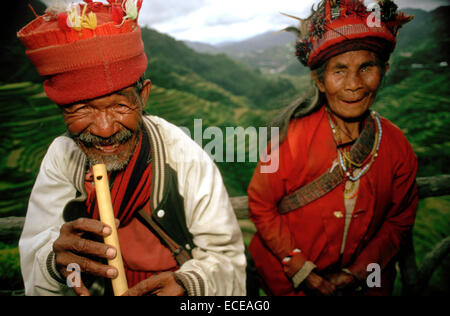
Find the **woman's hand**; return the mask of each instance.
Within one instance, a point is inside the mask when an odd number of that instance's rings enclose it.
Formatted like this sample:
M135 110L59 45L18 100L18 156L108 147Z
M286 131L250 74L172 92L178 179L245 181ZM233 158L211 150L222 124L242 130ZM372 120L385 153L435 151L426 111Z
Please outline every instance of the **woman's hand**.
M312 295L327 296L331 296L335 295L336 290L336 286L327 280L316 274L316 273L312 272L304 281L307 289Z

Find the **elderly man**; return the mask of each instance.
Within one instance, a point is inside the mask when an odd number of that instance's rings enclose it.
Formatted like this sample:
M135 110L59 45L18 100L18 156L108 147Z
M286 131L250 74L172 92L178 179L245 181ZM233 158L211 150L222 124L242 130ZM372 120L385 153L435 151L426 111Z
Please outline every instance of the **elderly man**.
M99 221L99 214L92 173L92 165L105 163L109 174L111 194L129 289L126 295L245 295L245 258L242 236L221 177L216 167L203 151L179 129L160 118L142 114L151 89L151 82L142 78L147 66L147 60L137 19L142 0L112 1L108 4L84 0L85 3L73 4L66 8L49 8L44 16L38 17L17 34L27 48L27 54L42 75L47 79L44 84L45 93L61 108L68 134L55 139L45 157L31 195L24 230L19 243L22 269L27 295L90 295L93 286L102 293L110 293L110 282L104 281L116 278L119 271L105 263L106 259L116 258L117 249L102 242L102 238L111 234L111 228ZM66 282L66 278L72 275L74 267L80 267L81 282Z
M399 28L412 19L397 11L397 6L391 1L379 1L380 10L368 11L362 1L326 1L319 3L312 16L303 21L298 31L297 54L303 64L311 68L316 91L311 98L297 101L286 110L276 123L281 129L282 140L276 154L280 157L280 167L277 172L270 174L260 172L262 163L258 166L248 190L251 218L259 230L249 247L267 293L276 295L388 295L392 293L395 276L395 258L415 220L418 198L416 182L417 159L405 136L396 126L371 110L384 76L389 67L388 59L394 49Z

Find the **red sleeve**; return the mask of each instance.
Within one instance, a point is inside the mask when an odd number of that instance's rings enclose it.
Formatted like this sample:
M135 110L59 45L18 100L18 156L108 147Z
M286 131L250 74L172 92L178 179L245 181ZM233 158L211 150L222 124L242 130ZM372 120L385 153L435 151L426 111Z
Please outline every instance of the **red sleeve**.
M255 224L262 239L266 245L279 260L281 263L286 256L291 256L293 251L296 247L285 217L278 212L278 205L285 194L285 187L282 173L283 165L289 163L290 155L286 153L286 144L282 144L278 151L272 153L272 159L279 159L279 168L273 173L262 173L260 168L266 164L260 162L256 169L248 190L250 218ZM285 271L290 278L297 273L308 259L302 254L296 254L292 259L285 267Z
M383 270L399 251L402 246L408 232L412 230L415 221L418 203L418 190L416 180L418 165L417 159L409 143L407 143L407 152L403 154L402 158L399 162L393 179L392 206L379 230L374 237L367 245L356 259L353 265L348 269L362 280L366 279L368 275L367 268L369 264L378 263Z

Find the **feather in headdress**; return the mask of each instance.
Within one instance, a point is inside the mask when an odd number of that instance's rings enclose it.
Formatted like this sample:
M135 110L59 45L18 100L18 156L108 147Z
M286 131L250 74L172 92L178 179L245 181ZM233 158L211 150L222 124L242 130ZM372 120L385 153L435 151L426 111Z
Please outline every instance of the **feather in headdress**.
M280 12L283 15L288 17L299 21L301 25L297 28L298 27L289 27L281 31L284 31L291 32L295 34L299 37L308 37L309 35L309 22L307 19L303 19L295 16Z
M293 26L289 27L288 27L280 31L281 32L289 32L294 34L298 37L301 37L302 35L299 29Z
M406 24L412 21L415 17L416 16L411 15L407 15L402 12L397 16L397 22L399 25L399 27L401 27Z

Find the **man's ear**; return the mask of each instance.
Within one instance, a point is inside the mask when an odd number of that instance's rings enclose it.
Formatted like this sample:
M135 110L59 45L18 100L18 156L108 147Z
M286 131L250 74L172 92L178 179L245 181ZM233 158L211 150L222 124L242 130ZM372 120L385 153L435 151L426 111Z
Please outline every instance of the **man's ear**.
M140 94L145 108L146 105L149 97L149 96L152 86L152 84L150 80L148 79L144 81L143 86L143 87Z
M322 93L325 93L325 87L324 83L320 80L316 72L317 71L312 71L311 74L311 76L313 80L318 88Z
M385 73L387 73L389 71L390 67L390 63L388 62L386 62L385 67Z

